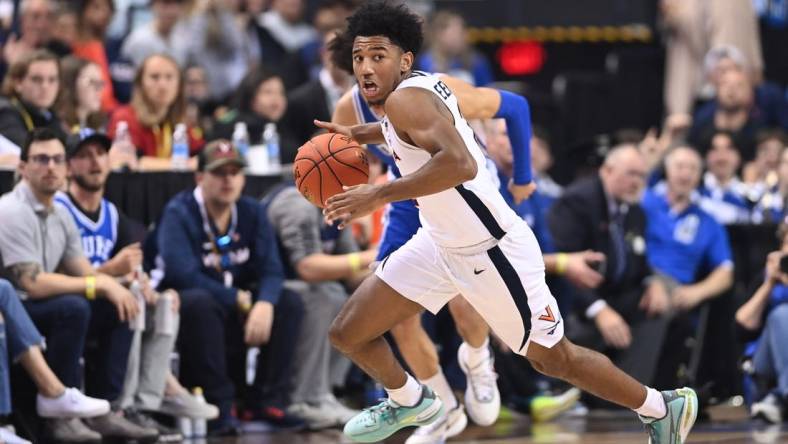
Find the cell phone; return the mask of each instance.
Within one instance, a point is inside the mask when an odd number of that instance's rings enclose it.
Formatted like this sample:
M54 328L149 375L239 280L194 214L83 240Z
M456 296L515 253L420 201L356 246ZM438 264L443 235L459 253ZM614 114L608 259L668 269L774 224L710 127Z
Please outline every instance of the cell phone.
M606 260L600 260L602 261L598 261L590 263L591 268L598 272L600 274L604 276L606 272L606 269L607 265Z
M788 274L788 255L784 254L780 259L779 267L781 272L784 273Z

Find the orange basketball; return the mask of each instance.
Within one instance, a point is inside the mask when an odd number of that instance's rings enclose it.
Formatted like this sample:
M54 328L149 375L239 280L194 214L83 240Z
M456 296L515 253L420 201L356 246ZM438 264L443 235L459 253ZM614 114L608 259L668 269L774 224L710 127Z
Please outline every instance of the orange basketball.
M334 133L325 133L314 137L299 148L294 162L293 169L296 186L303 196L315 205L322 208L328 198L343 191L343 186L350 186L368 183L369 165L366 152L356 141L349 137Z

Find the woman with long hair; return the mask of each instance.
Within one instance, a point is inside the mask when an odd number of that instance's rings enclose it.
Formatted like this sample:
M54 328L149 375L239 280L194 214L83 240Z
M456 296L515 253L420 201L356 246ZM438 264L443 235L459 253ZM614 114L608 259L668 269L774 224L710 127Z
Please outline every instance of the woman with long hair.
M174 59L166 55L156 54L146 58L140 66L135 76L131 104L118 108L112 115L108 129L108 136L114 137L118 124L125 121L133 143L140 158L140 168L144 170L164 170L171 169L172 141L173 132L177 124L185 122L185 113L186 105L183 90L182 75ZM190 152L194 154L204 145L201 129L192 127L188 129Z
M96 130L101 130L107 121L106 116L101 109L101 99L106 83L102 76L100 66L90 61L72 56L68 56L61 61L61 91L55 106L56 111L61 120L66 131L71 132L84 128L90 128Z
M257 65L249 71L239 86L233 102L233 108L219 117L209 138L211 140L222 138L231 139L235 124L239 122L244 122L248 129L251 145L263 142L263 133L267 123L275 123L280 139L281 163L292 163L299 145L292 134L289 127L283 124L282 119L287 108L287 99L283 78L278 72Z

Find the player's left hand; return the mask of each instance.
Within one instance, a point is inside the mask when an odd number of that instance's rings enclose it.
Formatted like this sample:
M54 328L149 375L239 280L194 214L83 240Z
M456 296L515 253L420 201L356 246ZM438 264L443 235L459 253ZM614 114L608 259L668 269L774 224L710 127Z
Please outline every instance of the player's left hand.
M532 181L526 184L521 185L515 184L513 180L509 181L508 189L512 195L514 200L514 204L519 204L523 201L527 199L535 192L537 188L536 184Z
M250 346L258 346L267 343L270 338L272 326L274 318L274 306L270 302L264 301L258 301L253 306L247 319L244 330L244 339L246 344Z
M704 296L699 292L695 286L689 285L684 286L680 286L673 290L672 297L672 302L675 307L682 311L690 311L704 301Z
M368 215L377 209L384 205L378 194L380 187L379 185L362 184L349 187L342 187L345 191L329 198L323 211L326 223L330 225L338 221L340 230L345 227L349 221Z

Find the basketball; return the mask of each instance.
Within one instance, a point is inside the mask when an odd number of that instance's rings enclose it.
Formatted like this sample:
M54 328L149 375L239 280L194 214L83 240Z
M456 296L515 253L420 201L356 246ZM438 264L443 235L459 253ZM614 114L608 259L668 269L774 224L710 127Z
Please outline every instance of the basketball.
M314 137L301 146L298 150L293 167L293 172L296 185L301 194L316 206L323 208L327 199L343 191L343 186L350 186L368 183L369 165L366 152L355 140L342 134L332 133L325 133Z

